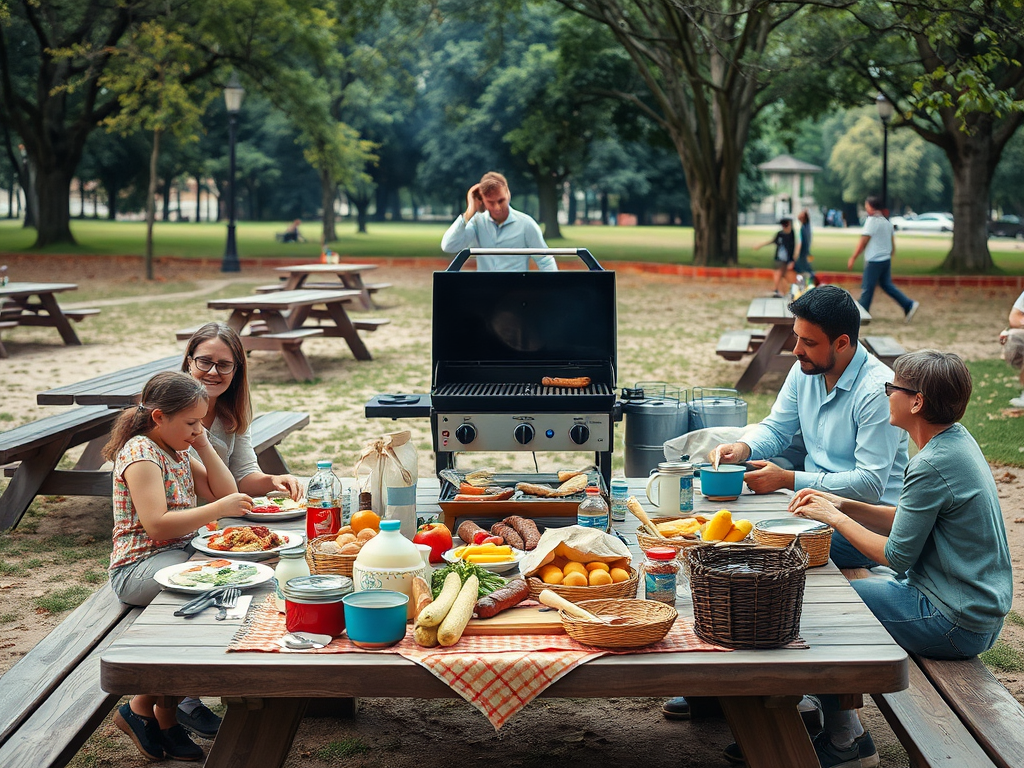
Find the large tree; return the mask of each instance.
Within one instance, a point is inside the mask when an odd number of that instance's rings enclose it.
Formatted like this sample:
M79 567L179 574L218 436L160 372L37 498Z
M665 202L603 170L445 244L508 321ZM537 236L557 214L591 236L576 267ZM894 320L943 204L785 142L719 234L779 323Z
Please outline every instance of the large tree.
M703 266L737 263L738 185L744 150L755 114L774 97L773 88L780 79L768 46L772 33L799 9L800 4L775 3L764 0L724 0L712 3L677 0L558 0L561 4L606 25L626 51L646 86L646 92L620 92L616 95L633 102L670 135L681 160L689 189L694 227L694 262Z

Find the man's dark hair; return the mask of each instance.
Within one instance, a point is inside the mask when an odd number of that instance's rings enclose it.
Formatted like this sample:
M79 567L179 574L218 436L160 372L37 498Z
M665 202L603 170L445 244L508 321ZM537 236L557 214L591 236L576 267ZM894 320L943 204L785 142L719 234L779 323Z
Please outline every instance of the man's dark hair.
M884 202L880 196L876 195L871 195L866 198L866 202L873 208L880 211L884 209Z
M780 222L779 222L782 227L785 227L792 224L792 219L787 217L780 219Z
M803 319L820 327L832 343L843 334L848 335L852 346L857 347L861 315L856 303L847 291L834 285L823 285L809 290L797 299L789 304L789 310L795 317Z

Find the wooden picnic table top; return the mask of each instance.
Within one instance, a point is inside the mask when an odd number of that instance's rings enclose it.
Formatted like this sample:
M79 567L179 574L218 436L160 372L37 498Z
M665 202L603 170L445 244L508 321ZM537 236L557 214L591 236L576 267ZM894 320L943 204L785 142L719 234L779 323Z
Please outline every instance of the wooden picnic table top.
M13 282L9 282L6 286L0 286L0 298L12 298L43 294L50 294L76 290L80 286L70 283Z
M889 636L834 564L808 570L800 634L810 647L804 650L792 649L607 655L575 668L540 695L562 697L640 697L686 695L720 697L735 732L744 723L748 765L786 768L818 765L796 710L796 697L806 693L860 694L902 690L908 686L908 656ZM238 728L278 728L272 736L266 734L259 754L238 755L238 738L217 739L206 764L210 768L225 765L281 765L305 706L295 698L374 697L456 698L456 694L427 670L395 653L290 654L224 651L238 628L238 621L216 622L211 611L189 622L189 632L181 632L182 621L171 614L190 596L164 592L146 609L133 626L101 655L101 688L112 693L158 692L169 695L228 696L229 709L220 735L238 733ZM779 492L763 496L745 495L727 505L736 516L756 520L784 516L790 493ZM418 482L417 507L421 516L437 511L438 481L430 477ZM637 520L614 524L629 543L635 565L641 555L635 536ZM695 512L713 512L724 505L708 501L695 492ZM631 479L630 490L650 510L643 492L645 479ZM682 616L693 617L688 600L680 597L676 605ZM301 532L302 519L273 527ZM253 591L256 602L269 591L261 586ZM790 697L781 707L777 697Z
M179 370L183 359L183 355L174 355L71 384L45 391L37 394L37 405L106 405L112 407L123 407L136 401L146 383L154 374L169 370Z
M283 266L275 268L276 271L291 274L299 273L310 274L346 274L373 270L379 267L375 264L342 263L334 264L312 263L310 264Z
M791 303L789 298L763 297L752 299L747 312L747 321L751 323L764 324L793 325L794 317L787 307ZM859 303L855 302L861 314L861 324L865 325L871 323L871 315Z
M354 289L338 290L307 290L300 289L266 294L254 294L233 298L209 300L207 304L208 308L218 310L231 310L242 309L281 312L300 306L309 306L317 304L342 303L352 297L361 295L359 291Z

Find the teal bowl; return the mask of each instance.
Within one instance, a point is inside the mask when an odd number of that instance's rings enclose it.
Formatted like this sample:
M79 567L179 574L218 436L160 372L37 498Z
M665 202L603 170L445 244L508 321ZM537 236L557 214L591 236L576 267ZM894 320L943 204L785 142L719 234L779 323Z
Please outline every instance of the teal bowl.
M385 648L400 642L405 636L406 630L408 595L390 590L366 590L348 594L343 597L345 623L347 635L352 643L362 648Z
M737 498L742 492L744 480L744 474L748 468L743 464L720 464L717 472L711 465L695 468L695 475L699 476L701 492L706 497L719 500L728 500Z

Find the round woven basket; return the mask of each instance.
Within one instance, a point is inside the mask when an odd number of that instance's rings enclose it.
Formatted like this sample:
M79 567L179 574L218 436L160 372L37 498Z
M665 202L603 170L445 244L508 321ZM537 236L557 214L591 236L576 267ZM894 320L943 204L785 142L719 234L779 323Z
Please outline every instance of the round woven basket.
M531 599L538 600L540 594L543 590L548 589L569 601L575 603L585 600L600 599L635 598L637 593L639 578L639 572L630 566L630 578L625 581L607 585L587 586L566 586L559 584L546 584L538 577L532 576L527 579Z
M764 523L756 523L750 536L759 544L774 547L787 547L798 535L801 546L808 556L808 567L817 567L827 564L829 556L832 533L833 529L829 527L797 534L772 531L761 527Z
M643 526L639 526L636 531L637 540L641 549L645 551L655 547L669 547L675 549L679 558L685 549L702 543L698 537L688 538L676 538L654 537ZM674 517L663 517L653 518L652 522L656 525L660 523L675 521L690 516L678 516Z
M636 648L659 642L667 635L678 615L676 609L664 603L639 599L598 599L580 601L579 605L594 614L626 618L627 621L610 625L588 621L560 611L560 617L567 635L578 642L602 648Z
M333 541L337 538L337 534L327 534L316 537L308 543L306 551L306 560L312 574L338 574L351 577L353 572L353 564L358 554L343 554L327 553L320 550L320 545L327 541Z
M729 648L778 648L798 638L808 558L797 538L785 549L760 546L705 546L686 549L685 556L688 564L693 606L695 633L703 639Z

